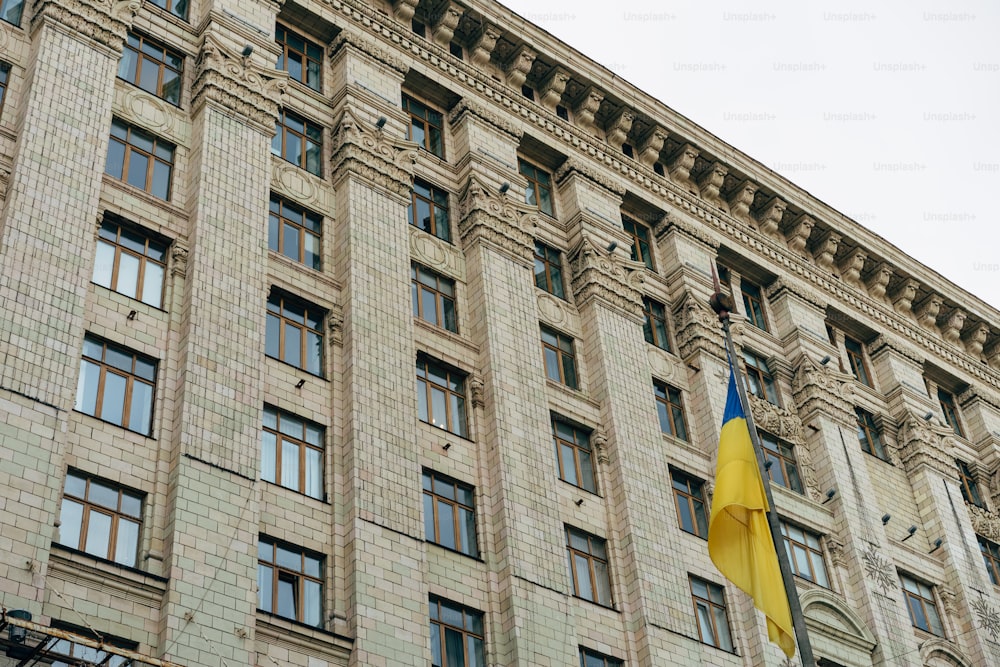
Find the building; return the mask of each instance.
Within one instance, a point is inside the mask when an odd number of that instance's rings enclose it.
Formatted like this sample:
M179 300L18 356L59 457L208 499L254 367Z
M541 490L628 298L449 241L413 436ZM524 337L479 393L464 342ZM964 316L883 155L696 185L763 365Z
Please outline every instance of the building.
M707 557L703 535L727 377L719 322L706 306L715 265L741 310L734 330L770 459L769 471L815 652L827 667L997 665L1000 653L1000 312L493 1L332 0L0 0L0 194L0 645L0 665L67 664L223 666L424 665L783 665L748 597L726 584Z

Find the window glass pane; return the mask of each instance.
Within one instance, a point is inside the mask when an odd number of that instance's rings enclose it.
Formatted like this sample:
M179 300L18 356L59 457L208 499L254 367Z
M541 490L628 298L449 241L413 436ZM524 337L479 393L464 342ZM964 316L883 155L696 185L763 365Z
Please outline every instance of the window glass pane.
M429 422L427 390L428 385L424 380L417 378L416 381L416 388L418 400L418 418L424 422Z
M574 389L578 387L575 364L573 359L567 356L563 356L563 361L564 383L568 386Z
M86 479L71 472L67 474L65 485L65 494L72 495L83 498L86 492Z
M576 471L576 466L574 452L573 448L565 445L560 445L560 450L562 462L563 476L564 480L578 486L580 486Z
M813 552L811 552L810 557L815 575L815 579L816 583L828 588L829 588L829 582L827 578L824 561L821 554Z
M273 573L272 568L258 564L258 607L267 612L272 612L273 578Z
M425 539L431 541L436 541L435 530L435 525L433 512L435 500L431 494L423 494L423 501L424 524L425 532Z
M475 513L467 509L459 509L459 517L460 539L463 552L473 556L478 556L478 549L476 536Z
M719 637L719 647L725 650L730 651L734 650L730 634L725 610L721 608L716 607L712 609L715 617L715 624Z
M580 555L574 553L573 558L578 590L577 595L585 599L594 600L594 592L591 585L589 565L589 560Z
M318 175L321 173L320 161L321 157L321 145L314 141L308 141L306 144L306 161L305 168L311 173Z
M95 415L96 411L96 405L100 375L100 367L96 364L85 360L81 360L81 368L76 400L74 409L90 415Z
M162 97L167 101L175 105L179 104L180 99L181 81L180 75L176 72L166 68L163 73L163 80L161 88ZM175 62L175 66L180 66L180 60L174 58L168 57L168 59Z
M439 325L439 323L436 311L435 300L435 294L425 289L421 289L421 300L422 318L426 321L435 325Z
M323 494L322 485L322 453L313 449L306 449L306 484L305 493L311 497L316 498L322 498Z
M596 493L595 474L592 461L591 452L583 450L578 450L578 454L579 458L581 475L581 486L592 493Z
M281 480L281 485L295 490L299 490L299 446L293 443L286 441L282 441ZM282 550L279 547L279 556Z
M59 531L57 541L60 543L73 548L79 548L80 532L82 527L83 511L83 505L74 501L64 498L61 506Z
M276 613L284 618L296 619L296 582L294 577L290 577L279 574L277 597L278 595Z
M118 563L130 566L136 566L138 541L139 537L139 524L135 522L119 518L117 532L115 553L114 560Z
M284 330L284 334L285 338L282 358L285 362L297 367L301 367L301 329L289 323L285 323Z
M112 139L109 143L105 171L108 174L116 178L121 179L123 174L124 164L125 147L123 143Z
M112 519L109 515L98 512L94 510L89 510L85 551L92 554L107 559L109 550L111 525Z
M445 631L445 643L446 663L448 667L457 666L465 667L463 640L463 636L461 632L446 628Z
M137 52L130 48L125 48L120 61L118 71L118 77L125 79L129 81L133 81L136 69L136 65L138 61L138 56ZM133 37L130 35L128 39L130 47Z
M693 517L692 517L690 505L687 499L682 497L677 497L677 503L679 512L681 527L684 530L691 533L695 532Z
M277 565L283 568L299 572L302 568L302 558L301 554L279 545L276 545L276 561Z
M481 639L471 636L467 636L467 645L469 661L468 667L485 667L486 665L483 642Z
M545 347L544 354L547 378L558 382L560 380L559 367L559 359L556 351Z
M437 623L431 623L431 639L432 661L432 667L443 667L442 657L441 644L440 627ZM431 605L432 609L436 609L436 606L433 602Z
M165 200L169 199L170 180L171 170L170 166L160 161L155 161L153 169L153 178L152 182L151 193L155 196Z
M801 547L795 547L794 552L794 558L795 568L802 577L811 580L809 560L805 549Z
M262 434L262 458L261 478L266 481L273 483L276 481L276 436L272 433L265 431Z
M304 262L306 266L315 269L320 269L320 237L306 233L304 239Z
M944 636L944 632L942 624L935 605L931 603L926 603L926 612L930 625L930 631L939 636Z
M100 414L101 419L120 425L122 425L125 395L127 382L126 378L110 372L105 373L103 397Z
M119 492L114 488L96 481L92 480L89 487L88 499L94 504L114 510L118 510L119 496Z
M151 418L153 399L153 387L141 381L132 381L132 394L130 406L129 429L144 434L149 434L151 430Z
M437 501L438 519L438 528L439 536L438 543L449 548L456 549L457 547L455 529L455 519L453 506L448 503L439 500Z
M140 77L137 85L144 90L151 93L156 94L159 75L159 67L156 61L147 56L142 58L142 65L140 73Z
M442 390L431 387L432 409L431 407L433 417L431 423L442 428L447 428L448 426L446 419L447 414L446 409L446 398L445 394Z
M607 563L594 561L594 575L597 588L597 601L602 605L610 606L612 602L609 571Z
M134 150L130 152L128 172L126 181L130 184L141 189L145 189L147 176L149 165L149 157Z
M97 245L92 282L111 289L114 264L115 247L102 240L98 240Z
M146 262L144 273L143 286L141 301L158 308L161 306L161 299L164 271L162 266L151 262Z
M318 582L308 581L304 581L303 622L309 625L317 627L321 625L321 615L322 603L321 586Z
M716 640L712 626L712 624L707 605L699 602L696 607L697 611L697 617L702 640L706 643L716 645Z
M923 607L918 598L908 596L908 604L910 609L911 617L914 626L925 630L929 630L929 623L923 612Z

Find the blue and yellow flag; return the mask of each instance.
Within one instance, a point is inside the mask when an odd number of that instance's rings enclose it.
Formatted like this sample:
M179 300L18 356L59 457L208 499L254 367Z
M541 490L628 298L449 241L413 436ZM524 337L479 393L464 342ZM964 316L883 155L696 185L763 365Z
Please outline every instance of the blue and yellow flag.
M732 362L730 358L730 381L720 440L708 538L709 555L720 572L735 585L753 598L756 607L765 613L769 639L780 647L790 659L795 653L795 643L790 610L766 514L768 507L767 498L745 415L740 402Z

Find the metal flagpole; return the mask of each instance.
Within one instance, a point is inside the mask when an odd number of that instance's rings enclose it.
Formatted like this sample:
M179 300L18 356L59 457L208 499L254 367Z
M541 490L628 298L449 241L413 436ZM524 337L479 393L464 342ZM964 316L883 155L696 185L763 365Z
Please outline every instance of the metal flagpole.
M741 373L736 372L736 356L730 328L730 313L734 306L732 297L721 292L721 288L712 266L716 292L710 300L711 307L717 314L723 326L727 350L735 378L739 398L747 424L763 483L769 508L766 514L780 569L788 602L802 667L815 667L816 664L808 637L804 617L785 549L770 484L766 475L765 460L762 446L753 419L744 384L744 379Z

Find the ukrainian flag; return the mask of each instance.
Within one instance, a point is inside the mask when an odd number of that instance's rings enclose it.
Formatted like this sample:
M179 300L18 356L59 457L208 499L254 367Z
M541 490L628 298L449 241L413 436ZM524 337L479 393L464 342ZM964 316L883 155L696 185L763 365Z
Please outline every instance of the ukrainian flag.
M740 402L733 365L730 358L730 378L727 400L720 437L715 484L708 535L708 552L718 570L735 585L753 598L756 607L765 613L769 639L780 646L789 659L796 653L791 615L767 518L768 502L745 415Z

